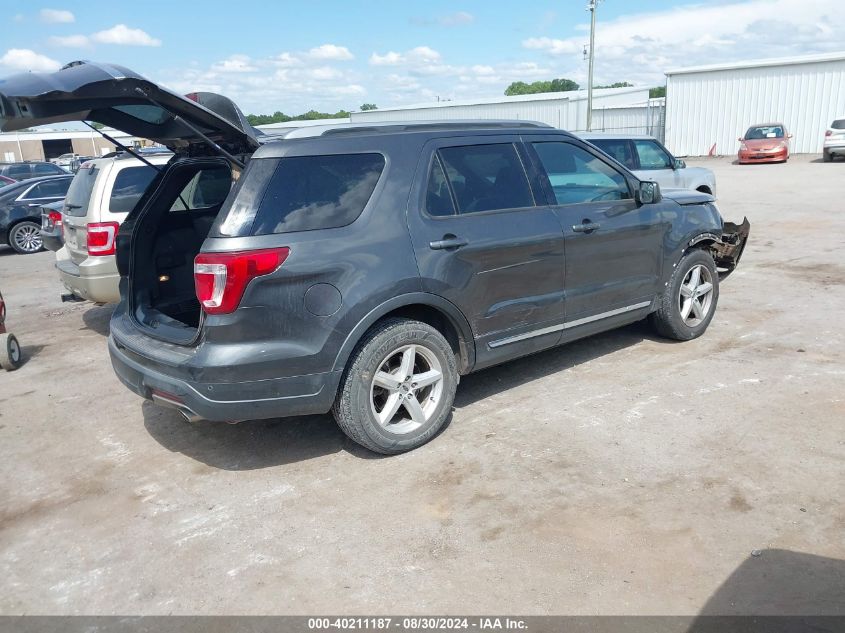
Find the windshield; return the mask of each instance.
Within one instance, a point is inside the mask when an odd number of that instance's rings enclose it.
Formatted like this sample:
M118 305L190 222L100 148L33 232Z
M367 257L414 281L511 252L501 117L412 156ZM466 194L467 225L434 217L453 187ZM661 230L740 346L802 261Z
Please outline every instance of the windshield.
M845 130L845 119L834 120L831 126L832 130L833 129Z
M756 126L749 128L745 135L745 140L761 140L773 138L784 138L784 130L782 126L778 125L772 125L770 126Z
M64 214L76 217L84 217L87 213L89 203L99 170L96 166L78 170L72 181L65 199Z

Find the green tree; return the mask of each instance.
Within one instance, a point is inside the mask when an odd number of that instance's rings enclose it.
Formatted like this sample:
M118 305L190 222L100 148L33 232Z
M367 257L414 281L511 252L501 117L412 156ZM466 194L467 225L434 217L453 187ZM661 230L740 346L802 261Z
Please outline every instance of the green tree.
M618 82L608 85L597 85L593 87L596 89L619 88L630 87L634 87L633 84L626 81L622 82Z
M555 92L565 92L579 89L579 85L575 82L569 79L561 78L558 78L546 81L536 81L530 84L520 81L511 83L506 89L504 94L507 96L544 93Z
M259 114L250 114L246 116L248 122L253 126L294 121L340 118L348 118L351 114L345 110L340 110L335 113L326 113L317 111L312 109L302 114L291 116L277 110L273 115Z
M370 103L365 103L360 106L360 110L363 111L368 111L377 110L378 108L376 104Z
M661 86L659 87L654 87L649 89L649 98L658 98L666 96L666 86Z

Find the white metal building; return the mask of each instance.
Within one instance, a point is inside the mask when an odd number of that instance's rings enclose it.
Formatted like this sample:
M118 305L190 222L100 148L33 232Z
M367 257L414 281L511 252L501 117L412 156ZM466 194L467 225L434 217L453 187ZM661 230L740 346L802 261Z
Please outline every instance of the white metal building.
M358 123L384 121L403 121L473 119L508 119L540 121L564 130L581 131L586 130L587 90L565 92L537 94L457 101L448 101L351 113L351 123ZM623 88L593 90L593 109L648 102L648 88L629 87Z
M830 54L740 62L729 64L694 67L667 71L666 144L678 156L715 154L730 155L738 150L738 137L742 136L750 125L757 123L782 122L793 136L790 150L795 153L821 153L825 130L833 119L845 115L845 52Z
M26 131L0 133L0 162L33 161L42 161L55 158L65 153L75 153L85 156L98 156L113 151L116 147L92 130L57 130L41 127ZM120 131L107 128L103 131L123 144L140 146L150 143Z

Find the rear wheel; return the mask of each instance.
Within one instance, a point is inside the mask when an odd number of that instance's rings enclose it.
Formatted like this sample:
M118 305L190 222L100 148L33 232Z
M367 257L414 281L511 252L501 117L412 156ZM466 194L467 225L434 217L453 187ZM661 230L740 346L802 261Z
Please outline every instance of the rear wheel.
M9 371L16 369L20 366L22 355L20 346L15 336L9 333L0 334L0 367Z
M660 301L658 310L651 315L652 323L659 334L672 339L684 341L694 339L704 333L712 319L718 302L719 290L719 280L714 261L709 253L697 249L688 253L680 260Z
M10 230L8 237L9 244L17 253L24 254L28 254L37 252L41 250L43 245L40 233L40 225L30 221L25 221L17 224Z
M381 454L395 454L414 449L429 441L442 427L450 414L458 379L457 368L453 351L441 333L426 323L406 319L387 319L370 330L353 355L341 382L340 390L333 408L334 417L345 434L360 445Z

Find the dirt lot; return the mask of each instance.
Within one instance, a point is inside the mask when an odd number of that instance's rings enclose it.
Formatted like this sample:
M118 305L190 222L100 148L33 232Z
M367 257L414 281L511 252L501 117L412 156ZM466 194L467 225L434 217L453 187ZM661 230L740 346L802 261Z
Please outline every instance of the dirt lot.
M377 458L346 441L329 416L244 423L188 425L176 413L144 403L115 379L106 353L109 307L62 303L51 252L21 257L0 249L0 285L9 305L9 323L30 359L18 372L0 374L0 613L58 614L277 613L498 613L549 614L845 613L845 350L841 318L845 310L845 163L824 164L816 157L794 157L787 165L737 166L724 159L697 162L716 170L721 208L726 218L752 221L752 240L739 271L723 284L719 310L705 337L678 345L657 338L641 323L462 379L451 426L427 447L399 457Z

